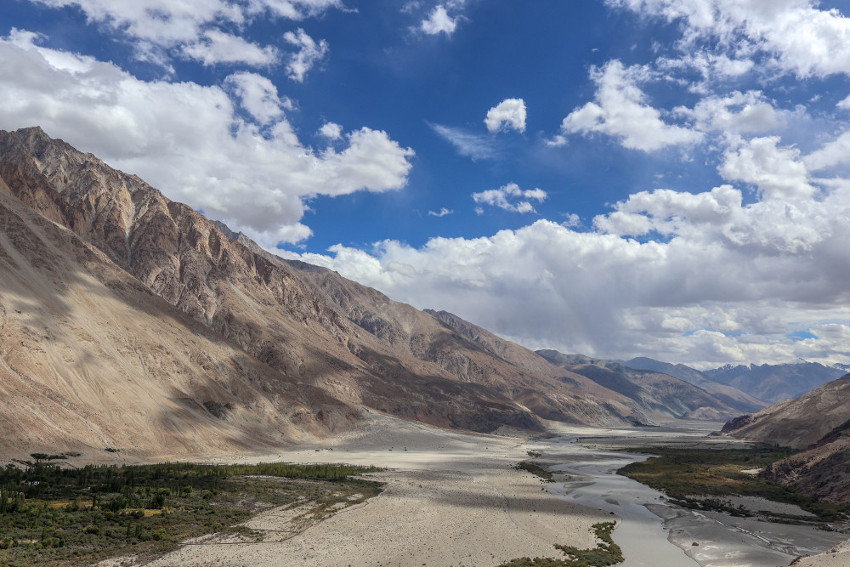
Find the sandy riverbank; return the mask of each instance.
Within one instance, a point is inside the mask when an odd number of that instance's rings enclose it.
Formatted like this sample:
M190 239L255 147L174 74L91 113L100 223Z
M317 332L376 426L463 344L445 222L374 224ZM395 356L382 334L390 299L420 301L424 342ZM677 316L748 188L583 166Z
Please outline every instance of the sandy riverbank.
M270 510L254 518L246 525L262 534L259 542L205 538L187 545L147 565L154 567L179 566L303 565L308 566L491 566L521 557L559 557L554 543L586 548L597 545L590 527L595 523L614 519L612 512L629 520L612 537L625 546L626 565L656 566L658 557L668 557L668 564L686 564L694 559L704 566L784 565L798 555L813 553L834 546L836 534L811 532L812 528L768 525L737 526L661 504L661 494L642 499L646 486L606 488L607 478L595 479L597 496L583 499L582 467L616 456L605 452L613 446L639 447L659 443L687 446L724 443L723 439L709 438L700 427L675 431L630 429L612 430L558 426L558 434L585 438L593 448L566 443L563 439L533 440L511 437L463 434L378 416L358 430L317 446L262 456L234 455L225 462L336 462L384 466L392 470L369 476L387 484L383 493L365 503L348 508L304 530L292 522L298 511ZM548 485L529 473L512 468L518 461L530 459L528 450L544 452L541 463L573 463L579 467L572 483ZM805 567L844 565L850 551L844 548L832 555L804 560ZM130 558L101 564L105 567L140 564ZM603 506L604 511L586 506ZM646 504L658 515L650 514Z
M845 567L850 565L850 542L843 543L848 534L821 530L814 526L762 521L756 517L741 518L718 512L698 512L665 503L666 497L644 486L631 482L631 488L623 483L627 480L602 476L595 486L569 493L570 482L566 484L567 496L586 504L597 502L599 506L613 511L627 520L621 529L614 532L614 539L623 546L627 565L668 565L673 561L655 562L655 555L640 559L646 547L639 544L650 539L652 534L641 536L637 550L630 554L626 547L630 542L629 525L630 511L620 507L634 496L640 497L631 502L649 510L662 520L671 542L703 567L774 567L788 565L800 556L808 556L793 564L809 567ZM645 446L661 446L687 448L742 447L746 445L726 437L706 436L713 429L709 423L694 423L650 430L618 430L578 432L578 445L591 448L592 458L584 459L578 467L564 466L559 469L581 471L595 468L594 461L618 456L607 452L614 448L638 449ZM808 514L797 507L756 498L730 497L729 502L742 505L756 515L761 510L804 516ZM818 554L835 547L833 552ZM576 447L565 451L579 451Z
M343 462L381 465L395 469L371 476L388 484L383 493L366 503L344 510L299 534L280 541L279 535L287 519L286 514L268 514L251 522L251 527L265 533L264 541L257 543L224 543L212 541L202 545L186 545L149 565L156 567L194 565L239 566L243 565L402 566L417 565L440 566L477 565L494 566L518 557L558 557L554 544L568 544L583 548L597 545L590 528L594 523L612 520L609 514L558 499L543 489L540 479L528 473L515 470L512 465L527 458L528 447L521 439L490 436L465 435L382 418L363 429L327 446L266 456L235 459L243 461Z

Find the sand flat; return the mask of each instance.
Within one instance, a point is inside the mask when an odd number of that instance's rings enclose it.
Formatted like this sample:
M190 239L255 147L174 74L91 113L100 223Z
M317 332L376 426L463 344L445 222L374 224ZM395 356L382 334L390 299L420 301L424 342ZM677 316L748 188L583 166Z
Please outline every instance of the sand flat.
M536 476L512 468L518 461L528 459L527 446L517 439L489 436L465 435L387 419L332 446L241 460L257 461L330 462L367 463L394 468L368 476L387 483L383 493L365 503L350 507L286 540L273 536L256 543L243 543L187 545L149 564L158 567L182 565L252 566L256 565L391 566L426 565L430 566L495 565L521 556L559 557L554 543L594 548L596 540L591 531L592 524L613 519L608 514L553 497ZM279 534L285 531L286 515L271 515L264 519L259 529Z

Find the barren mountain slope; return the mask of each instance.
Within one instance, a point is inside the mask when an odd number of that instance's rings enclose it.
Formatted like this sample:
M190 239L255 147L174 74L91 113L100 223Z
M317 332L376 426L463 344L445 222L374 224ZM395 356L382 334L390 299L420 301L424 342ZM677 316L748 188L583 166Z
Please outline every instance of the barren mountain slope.
M166 457L183 454L201 455L260 448L324 434L348 426L359 412L314 387L297 385L270 367L259 362L177 311L71 232L42 217L5 192L5 185L0 181L0 386L0 449L5 457L35 452L80 451L90 460L105 456L105 447L132 453L136 457Z
M775 404L753 414L739 417L728 422L722 431L738 438L763 441L797 449L804 449L816 443L850 419L850 378L846 377L828 383L802 396Z
M711 380L704 373L682 364L671 364L644 357L638 357L625 362L624 365L631 368L642 370L649 370L670 375L690 383L704 390L733 408L744 413L757 411L767 406L768 404L734 387Z
M780 482L793 485L802 491L836 502L850 504L850 374L841 379L830 382L798 398L778 403L754 414L740 417L729 422L724 426L723 431L735 437L792 447L806 450L773 465L765 474L769 477Z
M156 294L258 360L286 375L292 381L313 385L354 406L364 406L433 424L489 431L503 424L532 428L540 427L534 415L499 393L479 385L459 386L457 379L437 366L391 350L326 304L290 271L224 236L212 223L183 204L172 202L136 177L113 170L89 154L82 154L61 141L50 140L38 127L0 135L0 174L12 194L94 244Z
M813 448L773 464L764 474L769 479L793 486L804 493L839 504L850 505L850 432L845 426L841 432L835 432L831 441L820 444Z
M224 233L276 265L295 272L319 296L348 320L367 332L371 338L404 357L413 357L421 363L432 363L467 385L484 385L544 418L574 422L603 424L617 422L646 420L641 410L630 400L585 378L554 367L527 349L493 336L512 352L525 355L506 358L457 329L448 326L432 311L421 311L409 305L394 301L376 290L344 278L331 270L298 261L284 260L261 249L247 238L221 227Z
M608 388L619 392L635 401L650 415L657 420L668 420L672 418L681 418L715 420L727 418L740 412L695 385L663 373L629 368L619 363L592 358L581 355L566 355L553 350L540 350L536 352L551 362L564 368L583 375Z
M103 251L110 259L159 296L246 353L296 383L311 385L354 407L364 406L431 424L489 431L503 425L539 428L538 416L584 423L623 423L624 419L641 419L628 399L604 389L590 390L519 368L436 322L432 317L325 270L280 260L211 222L184 205L170 201L136 177L113 170L92 155L80 153L62 141L49 139L38 127L0 134L0 173L10 193Z
M714 381L732 386L766 402L775 403L802 395L823 384L840 377L846 372L838 368L828 367L818 363L803 362L775 365L727 366L704 372L704 374Z

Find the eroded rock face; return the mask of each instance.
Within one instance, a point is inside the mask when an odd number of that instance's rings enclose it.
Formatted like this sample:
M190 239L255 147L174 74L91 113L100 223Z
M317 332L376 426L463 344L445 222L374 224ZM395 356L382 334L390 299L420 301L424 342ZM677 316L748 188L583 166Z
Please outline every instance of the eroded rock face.
M359 408L341 402L317 387L297 384L275 369L263 364L183 314L113 263L103 252L9 196L0 183L0 322L0 429L0 451L6 457L25 457L31 452L81 451L89 461L107 457L104 448L119 449L121 458L168 458L261 450L322 436L350 426L360 416Z
M723 431L735 437L796 448L802 452L776 463L764 472L764 476L778 482L794 486L802 492L840 504L850 504L850 374L841 379L830 382L802 396L776 404L754 414L740 417L727 423Z
M155 338L199 334L228 352L222 360L202 362L212 347L192 343L181 371L199 393L188 395L182 385L172 397L184 400L185 416L202 415L218 426L242 416L242 426L255 433L269 426L276 412L286 416L286 427L277 424L278 439L297 434L298 427L317 435L347 425L359 409L367 408L436 425L490 431L504 425L533 429L540 427L540 417L592 424L623 424L639 410L631 400L580 377L564 378L565 372L541 360L534 353L492 335L471 336L467 324L419 311L324 269L272 256L244 237L167 198L139 178L112 169L91 154L85 154L35 128L0 133L0 188L8 214L18 219L20 237L5 236L6 272L19 280L45 278L59 295L74 287L73 281L90 279L100 295L113 297L129 310L137 309ZM246 387L224 389L228 396L204 382L221 371ZM138 359L145 352L169 352L169 344L140 342L131 350ZM73 294L62 299L74 314L94 309ZM21 304L41 301L40 290L20 284ZM167 381L174 368L143 363L136 370L155 367L154 380ZM97 336L97 342L121 351L121 334ZM107 325L109 310L95 309L97 325ZM98 389L110 389L109 379L97 375ZM40 379L59 372L54 359ZM87 261L69 253L68 248L85 251ZM70 320L58 318L51 322L63 330ZM245 432L246 445L251 445L254 433ZM12 326L22 333L25 325L19 320ZM31 348L42 348L45 339L37 339Z

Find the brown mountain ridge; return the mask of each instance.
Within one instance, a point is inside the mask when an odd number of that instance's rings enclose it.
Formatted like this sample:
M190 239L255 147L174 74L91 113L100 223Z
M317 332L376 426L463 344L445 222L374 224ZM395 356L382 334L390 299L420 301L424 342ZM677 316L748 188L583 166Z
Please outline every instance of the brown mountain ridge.
M739 438L792 447L800 452L774 464L762 474L777 482L794 486L802 492L839 504L850 505L850 397L850 373L840 379L832 381L802 396L772 405L754 414L742 416L728 422L723 428L723 432Z
M489 346L471 339L444 321L322 268L280 259L180 203L171 201L137 177L120 172L35 128L0 133L0 371L4 394L0 409L5 451L116 447L148 455L201 454L274 445L338 432L375 411L439 426L492 432L502 426L541 429L541 418L600 425L649 421L641 407L629 398L543 360L530 351L497 338Z

